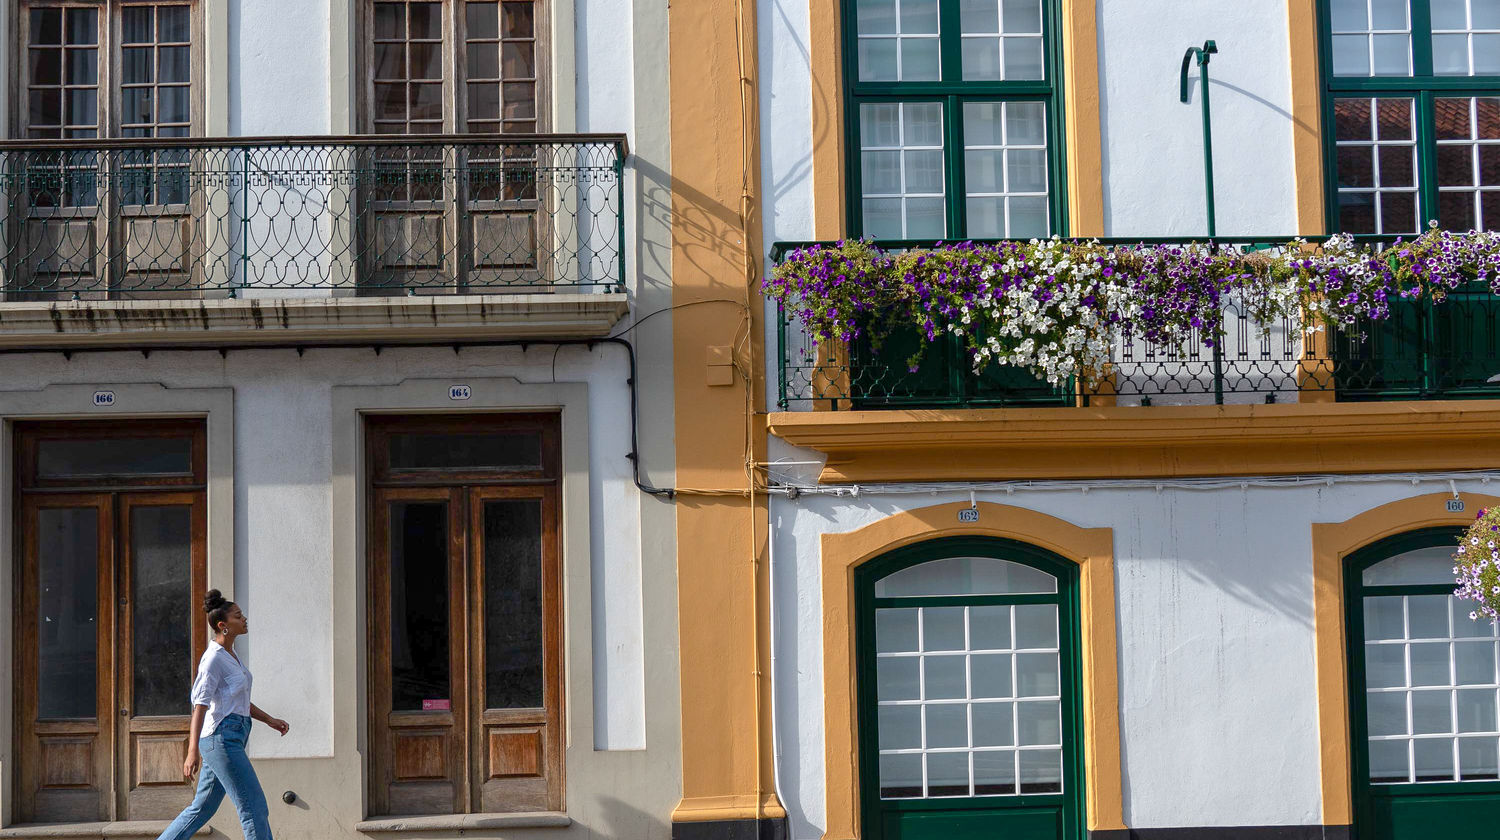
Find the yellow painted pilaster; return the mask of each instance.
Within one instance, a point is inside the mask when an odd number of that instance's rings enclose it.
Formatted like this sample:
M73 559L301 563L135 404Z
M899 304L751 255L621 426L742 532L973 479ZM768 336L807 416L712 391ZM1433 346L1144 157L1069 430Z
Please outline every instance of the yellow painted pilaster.
M1322 87L1318 58L1317 0L1288 0L1288 20L1292 106L1295 194L1298 234L1311 237L1327 233L1329 229L1324 210L1323 156L1321 127Z
M765 458L760 257L755 3L744 0L694 0L670 5L672 285L677 481L682 490L677 503L677 532L684 797L672 814L674 822L784 817L785 813L774 794L770 724L768 591L766 566L767 510L764 497L756 494L749 464Z

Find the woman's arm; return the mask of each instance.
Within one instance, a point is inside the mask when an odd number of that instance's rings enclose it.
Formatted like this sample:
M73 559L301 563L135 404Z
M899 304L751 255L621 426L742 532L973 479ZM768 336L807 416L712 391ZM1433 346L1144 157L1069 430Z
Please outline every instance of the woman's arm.
M188 743L188 749L183 768L185 777L192 777L197 774L201 761L198 745L208 708L206 705L194 705L192 715Z
M284 736L289 730L289 725L285 721L271 716L252 703L250 707L252 719L261 721L277 731Z

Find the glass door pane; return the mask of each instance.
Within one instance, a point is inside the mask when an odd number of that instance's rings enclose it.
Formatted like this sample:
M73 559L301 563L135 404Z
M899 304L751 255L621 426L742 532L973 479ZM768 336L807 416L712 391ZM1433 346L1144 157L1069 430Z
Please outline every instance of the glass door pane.
M491 709L539 708L544 706L542 552L542 503L540 499L504 499L483 502L485 654L485 706Z
M38 719L94 718L99 713L96 704L98 681L98 614L99 510L92 508L44 508L37 513L38 622L37 627L38 667Z
M196 622L191 614L192 507L186 505L135 507L130 514L131 579L130 583L133 716L183 715L188 712L184 682L191 679L194 668L191 634Z
M391 699L393 711L446 711L451 709L450 604L448 565L448 506L446 502L402 502L391 505L390 553L391 643Z

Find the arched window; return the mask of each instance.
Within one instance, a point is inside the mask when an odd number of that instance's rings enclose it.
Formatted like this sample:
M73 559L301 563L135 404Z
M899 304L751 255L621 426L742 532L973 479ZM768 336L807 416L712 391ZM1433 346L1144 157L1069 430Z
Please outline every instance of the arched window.
M1384 540L1353 555L1346 570L1355 793L1360 826L1394 825L1420 818L1425 826L1435 819L1460 818L1476 798L1491 797L1500 775L1500 682L1496 659L1500 640L1493 622L1469 619L1473 604L1454 597L1453 557L1458 542L1456 529L1431 529Z
M980 820L985 830L1010 831L1043 813L1051 836L1071 837L1077 823L1079 751L1075 730L1078 711L1074 566L1038 549L1002 540L941 540L897 551L870 564L857 575L862 640L860 691L864 825L867 836L879 838L892 825L944 819Z

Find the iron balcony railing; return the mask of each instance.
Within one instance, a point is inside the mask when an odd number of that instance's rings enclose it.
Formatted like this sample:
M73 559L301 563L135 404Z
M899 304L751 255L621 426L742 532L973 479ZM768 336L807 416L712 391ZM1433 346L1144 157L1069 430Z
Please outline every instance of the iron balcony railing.
M1136 339L1116 342L1106 376L1054 386L1024 369L992 364L976 373L957 339L942 335L930 343L915 331L893 335L876 352L864 338L831 346L818 343L783 307L780 312L778 351L779 407L784 410L834 410L1032 406L1205 404L1398 400L1500 397L1500 300L1486 288L1480 292L1455 292L1442 304L1415 301L1392 304L1390 318L1309 332L1295 318L1256 324L1237 300L1225 300L1221 341L1196 332L1181 346L1163 346ZM1262 251L1286 246L1290 237L1145 238L1090 239L1107 245L1172 244L1194 241ZM771 254L776 262L793 249L814 243L776 243ZM931 242L881 242L882 250L929 246ZM921 361L913 372L907 362L919 352Z
M4 206L0 300L126 297L271 296L327 291L373 295L623 290L624 281L624 162L627 152L624 135L440 135L417 137L156 138L147 140L17 141L0 143L0 206Z

